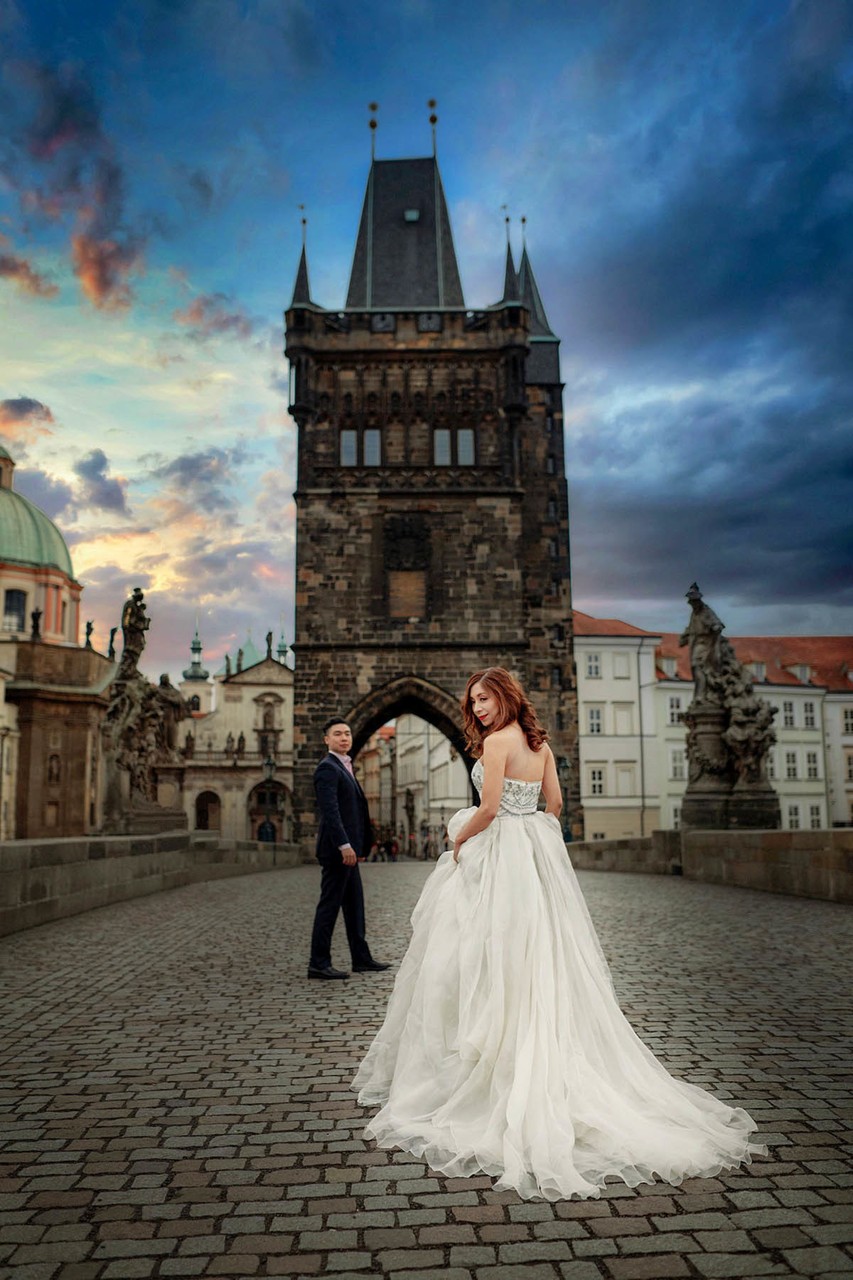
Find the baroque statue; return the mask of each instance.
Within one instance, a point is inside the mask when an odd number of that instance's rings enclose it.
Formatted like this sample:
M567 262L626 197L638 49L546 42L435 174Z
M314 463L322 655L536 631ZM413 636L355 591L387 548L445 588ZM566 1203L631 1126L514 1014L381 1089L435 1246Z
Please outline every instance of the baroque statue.
M692 613L679 642L682 647L688 645L695 695L683 718L687 726L688 785L681 810L684 826L726 828L735 826L777 828L781 822L778 798L767 777L767 756L776 739L772 723L777 709L756 694L752 678L737 658L719 617L704 601L695 581L686 594Z

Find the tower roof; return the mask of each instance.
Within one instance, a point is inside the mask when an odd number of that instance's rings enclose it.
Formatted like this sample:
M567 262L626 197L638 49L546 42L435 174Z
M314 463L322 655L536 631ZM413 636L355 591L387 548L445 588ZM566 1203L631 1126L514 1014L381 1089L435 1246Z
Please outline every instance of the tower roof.
M465 307L447 207L437 162L434 157L416 159L372 161L357 239L346 305L348 309L422 308Z
M522 256L519 273L519 286L522 302L530 314L530 336L535 336L555 338L547 318L525 245Z
M305 245L303 245L298 266L293 295L290 307L312 305L311 301L306 249Z
M518 277L515 268L510 244L507 242L504 290L501 304L521 301Z

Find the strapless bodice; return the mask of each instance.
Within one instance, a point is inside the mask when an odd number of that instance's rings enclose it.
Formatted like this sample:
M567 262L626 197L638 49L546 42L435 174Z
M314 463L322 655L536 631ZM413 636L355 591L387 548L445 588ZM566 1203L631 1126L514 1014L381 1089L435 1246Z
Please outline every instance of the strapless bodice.
M497 816L523 816L535 813L537 809L541 787L541 782L529 782L505 777ZM482 760L478 759L473 766L471 776L478 793L482 794L484 771Z

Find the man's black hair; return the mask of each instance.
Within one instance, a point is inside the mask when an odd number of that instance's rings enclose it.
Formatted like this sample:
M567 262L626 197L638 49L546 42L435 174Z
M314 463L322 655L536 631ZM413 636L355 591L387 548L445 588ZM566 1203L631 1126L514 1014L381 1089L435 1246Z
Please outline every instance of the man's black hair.
M329 732L332 727L338 724L344 724L348 726L348 721L343 717L338 715L331 718L323 725L323 729L322 731L324 736Z

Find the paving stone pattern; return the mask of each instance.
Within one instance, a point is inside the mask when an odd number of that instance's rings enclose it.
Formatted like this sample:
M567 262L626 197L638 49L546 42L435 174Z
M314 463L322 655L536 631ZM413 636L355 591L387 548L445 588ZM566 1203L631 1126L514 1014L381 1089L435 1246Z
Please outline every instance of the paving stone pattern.
M386 1276L399 1280L600 1280L772 1276L849 1277L853 1272L853 1166L850 1137L850 1004L853 913L843 906L651 876L581 873L582 885L609 958L623 1007L644 1039L673 1072L747 1108L759 1121L772 1155L734 1173L675 1186L610 1184L599 1200L530 1203L491 1189L490 1178L444 1179L407 1155L377 1150L361 1138L365 1115L346 1086L383 1013L394 974L354 975L346 984L305 981L307 942L320 872L307 867L187 887L47 925L0 942L2 1001L2 1168L0 1172L0 1275L22 1280L129 1280L133 1277ZM408 939L408 918L430 867L403 862L364 866L370 936L377 956L398 962ZM345 965L344 934L339 925L335 959Z

